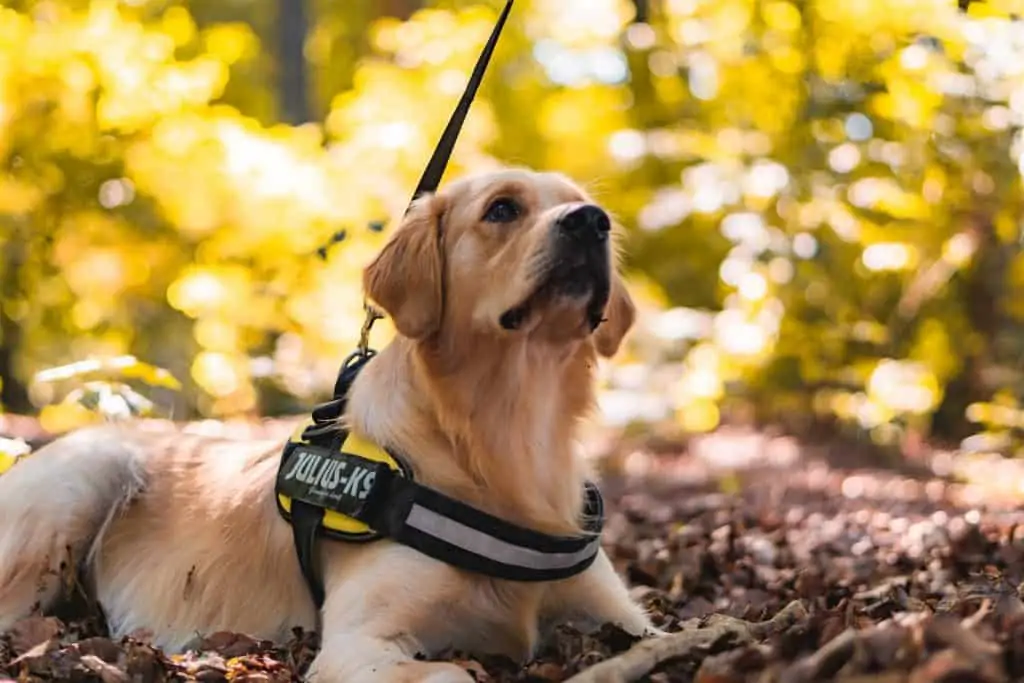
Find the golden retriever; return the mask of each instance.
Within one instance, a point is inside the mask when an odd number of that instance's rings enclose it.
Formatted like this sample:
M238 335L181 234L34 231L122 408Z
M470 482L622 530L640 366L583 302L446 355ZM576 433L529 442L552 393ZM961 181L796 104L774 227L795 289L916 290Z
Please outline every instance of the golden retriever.
M636 634L657 633L602 551L589 569L569 579L535 583L500 580L458 569L389 540L366 543L320 541L326 600L319 616L297 562L291 530L275 506L274 483L282 446L107 425L81 430L53 442L0 476L0 631L57 596L61 563L84 562L92 589L115 636L145 629L167 651L180 650L198 634L227 630L275 640L287 639L293 627L320 628L323 645L308 674L319 681L472 681L458 665L420 660L447 647L528 658L545 624L566 620L593 625L611 621ZM416 201L384 248L364 272L365 292L392 317L397 335L361 372L350 392L346 424L357 433L408 454L416 480L510 522L551 534L579 533L582 484L587 473L575 450L574 433L594 402L593 374L598 355L613 356L634 320L634 306L616 271L615 240L609 215L562 175L510 169L466 177Z

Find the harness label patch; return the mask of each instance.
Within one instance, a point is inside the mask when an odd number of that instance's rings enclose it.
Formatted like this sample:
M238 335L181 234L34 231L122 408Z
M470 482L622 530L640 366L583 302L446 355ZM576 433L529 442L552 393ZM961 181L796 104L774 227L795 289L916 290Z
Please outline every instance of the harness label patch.
M376 483L379 469L387 466L382 463L377 463L339 451L334 451L303 444L295 447L279 472L277 487L279 493L316 506L350 515L360 512Z

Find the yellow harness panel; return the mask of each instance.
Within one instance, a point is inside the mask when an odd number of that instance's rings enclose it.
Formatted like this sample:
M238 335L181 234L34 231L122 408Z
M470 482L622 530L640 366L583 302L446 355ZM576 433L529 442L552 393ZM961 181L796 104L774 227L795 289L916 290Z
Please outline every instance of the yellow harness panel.
M14 455L1 451L0 452L0 475L11 469L23 456Z
M350 432L340 446L339 451L358 456L365 459L386 464L392 470L404 475L405 471L396 459L378 445L362 437ZM322 524L325 530L337 535L358 539L377 535L372 529L364 523L333 510L325 509ZM308 421L295 431L289 441L293 443L310 443L301 437L303 433L314 421ZM278 492L277 496L280 507L287 512L291 513L291 498Z
M32 450L23 442L19 440L0 437L0 475L1 475L13 468L19 461L32 453Z

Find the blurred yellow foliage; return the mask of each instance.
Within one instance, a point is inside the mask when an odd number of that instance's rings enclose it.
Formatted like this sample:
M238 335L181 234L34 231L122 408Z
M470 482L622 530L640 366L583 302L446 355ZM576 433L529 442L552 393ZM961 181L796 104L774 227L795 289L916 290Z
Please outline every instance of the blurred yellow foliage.
M708 431L751 402L765 419L829 413L869 430L894 425L951 429L971 404L975 422L995 392L1024 393L1020 208L1024 107L1024 34L1015 0L971 4L966 13L953 0L717 0L664 0L640 23L632 0L520 0L456 149L449 175L513 163L573 174L612 210L627 232L624 259L649 301L623 364L670 364L664 411L689 431ZM498 2L423 2L407 21L383 15L374 2L320 3L314 7L305 48L319 117L297 127L277 123L270 9L257 4L21 0L0 10L0 353L6 393L20 383L50 424L65 427L80 418L79 402L122 406L119 380L153 384L155 405L176 415L295 411L329 391L339 362L355 342L362 319L361 271L387 236L364 226L400 215L497 15ZM61 405L58 383L31 379L42 369L130 354L154 365L130 365ZM316 249L342 229L347 236L322 263ZM385 321L374 334L378 346L393 332ZM60 382L96 381L74 373Z

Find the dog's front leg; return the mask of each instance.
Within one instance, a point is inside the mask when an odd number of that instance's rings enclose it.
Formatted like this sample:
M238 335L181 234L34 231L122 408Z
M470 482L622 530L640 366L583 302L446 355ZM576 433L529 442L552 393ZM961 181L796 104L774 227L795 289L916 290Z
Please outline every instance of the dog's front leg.
M415 639L396 635L391 637L373 636L350 632L325 634L321 650L314 661L306 678L311 683L471 683L475 680L465 670L453 663L418 661L414 658L419 646Z
M637 636L662 635L663 631L655 627L644 610L630 596L626 585L616 573L603 548L591 566L579 575L552 585L547 595L543 611L545 621L550 625L570 621L583 628L592 629L610 622Z
M356 546L341 544L324 544L326 601L322 610L321 648L308 673L308 679L314 683L470 683L474 680L466 670L454 664L417 660L418 655L430 656L450 644L467 625L465 615L457 611L463 586L457 574L449 567L411 549L385 542L371 546Z

